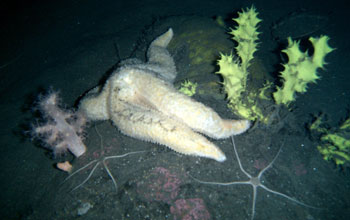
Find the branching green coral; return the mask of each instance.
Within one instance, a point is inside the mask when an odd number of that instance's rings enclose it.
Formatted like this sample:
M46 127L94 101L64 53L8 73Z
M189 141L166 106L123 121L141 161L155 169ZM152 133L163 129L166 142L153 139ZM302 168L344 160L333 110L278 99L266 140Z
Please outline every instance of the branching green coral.
M249 75L248 69L252 59L254 58L254 54L257 49L258 31L257 32L258 24L261 20L257 16L258 14L254 6L250 8L238 13L238 18L232 19L239 24L228 33L233 36L232 39L237 42L236 51L238 57L231 54L227 55L221 54L221 58L218 62L220 69L217 73L222 75L224 79L223 85L227 94L227 98L229 101L229 106L235 113L244 118L251 120L257 120L255 119L263 120L263 114L256 104L256 98L257 94L249 93L248 97L243 102L242 97L242 93L246 91L246 84L248 73Z
M350 130L350 118L348 118L348 119L344 121L344 122L340 127L341 130Z
M188 80L185 80L185 81L181 83L181 86L179 90L180 92L188 96L192 96L196 93L196 89L198 85L197 83L194 83Z
M310 129L322 134L320 139L321 143L317 148L322 155L324 160L330 161L334 161L338 165L344 165L345 163L350 164L350 118L344 121L344 122L339 128L331 129L327 129L322 127L322 123L321 118L317 118L315 122L310 126Z
M338 165L342 165L350 162L350 139L348 139L342 136L342 135L346 136L346 134L337 132L338 133L332 133L326 134L321 137L321 141L325 143L323 145L319 145L317 148L323 156L324 160L332 160Z
M231 38L238 43L235 49L237 56L231 54L227 55L221 54L221 59L217 61L220 68L217 73L221 74L224 80L223 84L229 101L229 106L237 115L250 120L258 120L264 122L270 120L262 112L261 108L258 104L258 99L267 99L265 92L272 86L267 84L259 91L247 91L247 77L249 73L249 69L250 65L258 46L258 25L261 20L257 16L258 14L253 6L250 8L238 13L238 18L233 19L238 25L228 33L234 36ZM327 54L334 50L328 44L329 36L322 36L318 38L309 37L309 41L312 43L314 51L311 57L308 52L302 52L299 48L299 41L293 41L289 36L288 41L288 47L282 51L288 55L289 62L284 65L284 69L281 73L283 83L282 87L278 87L276 92L272 93L276 104L282 104L286 105L295 100L295 93L298 92L302 93L306 91L308 83L313 82L320 77L316 73L318 68L323 68L325 63L324 59Z
M287 64L283 65L285 69L281 72L281 76L284 82L282 87L278 87L276 92L273 94L276 104L283 104L287 105L291 102L295 100L295 92L303 93L306 92L308 82L309 83L315 83L319 77L317 74L317 69L324 67L325 63L324 59L326 55L334 50L328 44L329 36L322 36L318 38L309 37L309 40L312 44L314 48L314 52L312 56L309 56L307 51L305 52L300 51L299 47L300 41L293 41L289 36L288 41L288 45L287 49L281 51L287 54L289 60Z

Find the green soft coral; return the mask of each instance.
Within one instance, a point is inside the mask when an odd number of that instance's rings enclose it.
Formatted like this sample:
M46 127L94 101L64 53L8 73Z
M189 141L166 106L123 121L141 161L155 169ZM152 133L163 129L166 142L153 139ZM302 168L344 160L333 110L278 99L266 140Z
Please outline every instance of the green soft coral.
M231 29L229 33L233 36L232 39L238 43L235 49L236 49L238 55L241 59L241 66L244 72L248 72L247 70L251 61L254 57L254 53L256 52L257 48L258 35L261 34L257 30L258 24L262 20L257 17L258 13L253 5L250 9L243 10L242 12L238 12L238 18L231 19L238 23L235 29Z
M258 14L253 6L249 9L243 10L242 12L238 12L239 17L233 19L238 25L228 33L233 36L232 39L238 43L235 49L238 56L221 54L221 58L217 61L220 68L217 73L222 75L224 80L223 83L229 102L229 106L237 115L250 120L254 120L258 119L263 120L263 115L261 111L255 103L255 101L257 94L250 93L244 101L242 99L242 93L246 91L246 85L247 77L249 73L248 69L256 51L258 43L257 42L259 33L257 30L258 24L261 20L257 17Z
M198 85L197 83L194 83L188 80L185 80L185 81L181 83L181 87L179 88L179 92L180 92L188 96L192 96L196 93L196 89Z
M321 141L320 145L317 148L322 155L324 160L329 161L334 161L338 165L350 164L350 118L344 121L342 125L336 128L327 129L322 126L322 121L320 116L315 121L310 127L311 130L316 132L321 135L320 141Z
M341 136L345 134L341 133L329 133L331 134L326 134L321 137L321 140L324 144L318 146L317 148L322 155L325 160L332 160L338 165L342 165L350 162L350 139Z
M227 56L222 54L221 55L221 59L217 61L220 68L221 69L217 72L222 75L224 79L223 83L229 102L232 102L233 104L239 100L243 91L245 91L246 79L247 75L247 71L242 71L242 68L237 60L232 54Z
M314 48L314 52L312 56L309 56L307 51L305 52L300 51L299 47L300 41L293 41L289 36L288 41L288 46L283 52L287 54L289 59L288 63L283 65L285 69L281 72L281 76L283 79L283 86L277 88L277 91L273 94L276 104L283 104L287 105L291 102L295 100L295 93L297 92L302 93L306 92L308 82L309 83L315 83L319 77L317 74L317 69L324 67L325 63L324 59L327 54L335 50L328 45L329 36L321 36L320 38L316 38L310 37L309 40L312 44Z
M238 43L235 49L237 56L231 54L227 55L221 54L221 58L217 61L220 68L217 73L222 75L224 88L229 102L229 106L233 112L242 117L251 120L258 120L267 123L270 118L263 115L262 109L258 104L260 99L268 99L265 92L272 87L271 84L266 84L260 90L252 91L247 91L247 80L251 63L258 46L258 25L261 20L257 16L258 14L253 6L250 8L238 13L238 18L233 19L238 25L228 33L234 36L231 38ZM329 37L325 36L317 38L310 37L309 40L312 44L314 50L311 56L307 52L302 52L299 48L300 41L293 41L289 36L288 41L288 47L282 51L288 55L289 62L283 65L284 69L281 74L283 85L277 88L277 92L272 93L276 104L283 104L287 106L295 99L295 92L303 93L306 92L307 84L316 81L319 77L317 74L317 68L323 68L325 63L324 59L327 54L334 50L328 44Z

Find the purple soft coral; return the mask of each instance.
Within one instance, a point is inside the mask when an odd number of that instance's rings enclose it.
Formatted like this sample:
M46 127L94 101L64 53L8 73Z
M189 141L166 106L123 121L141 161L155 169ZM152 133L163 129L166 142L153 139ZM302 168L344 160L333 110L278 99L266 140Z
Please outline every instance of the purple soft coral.
M83 114L64 110L58 107L58 96L57 91L45 97L40 100L39 105L41 111L47 119L47 123L34 128L33 131L34 135L39 136L54 152L56 154L62 153L68 149L74 156L78 157L85 153L86 149L85 145L82 141L82 135L84 126L86 123L86 119Z

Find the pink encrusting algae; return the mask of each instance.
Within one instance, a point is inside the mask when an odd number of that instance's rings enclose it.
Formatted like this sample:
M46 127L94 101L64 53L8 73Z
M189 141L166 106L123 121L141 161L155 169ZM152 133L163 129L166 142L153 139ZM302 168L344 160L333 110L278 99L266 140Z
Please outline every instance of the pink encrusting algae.
M176 200L174 204L170 208L171 213L174 217L174 220L207 220L211 219L211 216L205 205L203 200L200 198L192 198L188 199L180 199Z
M174 173L165 168L161 167L155 167L151 172L143 181L137 184L137 189L138 193L141 197L147 201L160 201L165 203L170 204L175 200L178 195L180 189L181 181L179 177Z
M163 167L156 167L148 174L144 176L143 180L137 183L137 191L140 197L144 200L148 202L163 202L171 205L170 210L174 220L208 220L212 218L202 199L200 198L178 199L181 184L183 184L181 177L182 175L175 172L169 170Z

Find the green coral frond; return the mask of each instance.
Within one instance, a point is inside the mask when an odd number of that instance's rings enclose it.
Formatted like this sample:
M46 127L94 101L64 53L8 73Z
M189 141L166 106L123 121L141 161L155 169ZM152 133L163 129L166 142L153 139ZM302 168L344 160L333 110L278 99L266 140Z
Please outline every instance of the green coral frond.
M258 24L262 20L257 17L258 13L253 5L250 9L242 10L242 12L238 12L238 18L232 18L238 25L228 33L233 35L232 39L237 42L236 51L238 55L241 59L241 65L245 71L248 69L250 62L253 58L254 53L256 52L258 43L255 41L258 41L258 35L260 34L257 30Z
M192 96L196 93L196 89L198 85L197 83L194 83L188 80L185 80L185 81L181 83L181 87L179 88L179 92L180 92L188 96Z
M313 46L314 52L312 56L309 56L307 52L302 52L299 47L300 41L293 41L289 36L288 41L288 47L284 50L282 52L286 53L288 57L288 63L284 65L284 69L280 74L283 80L283 86L277 88L277 91L273 94L276 104L283 104L287 105L291 102L295 100L295 92L304 93L306 92L308 83L315 83L319 77L317 74L317 68L323 68L325 63L324 59L326 55L334 50L328 44L329 37L325 36L321 36L320 38L311 38L309 39Z

